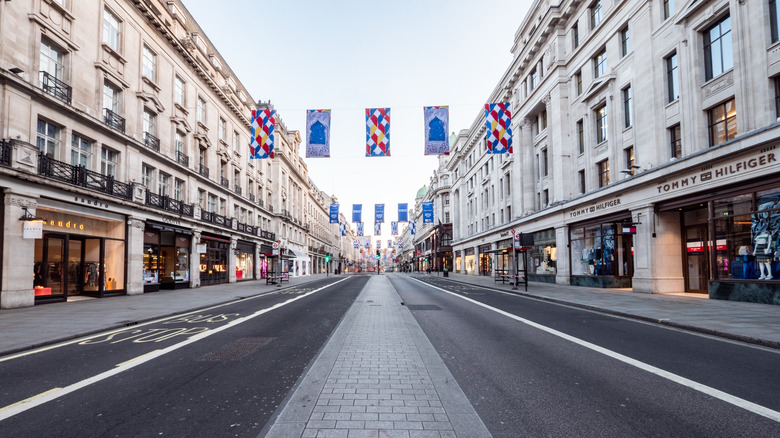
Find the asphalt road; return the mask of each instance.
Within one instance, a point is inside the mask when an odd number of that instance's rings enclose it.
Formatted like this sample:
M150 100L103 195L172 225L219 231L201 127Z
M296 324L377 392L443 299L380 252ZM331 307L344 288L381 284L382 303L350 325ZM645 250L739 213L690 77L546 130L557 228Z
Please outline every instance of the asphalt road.
M767 408L776 414L780 409L780 356L778 351L685 332L660 326L478 288L440 278L429 277L424 280L440 288L434 288L405 276L393 276L391 281L493 435L497 437L644 437L780 437L780 423L749 410ZM670 375L660 376L646 370L659 370Z
M257 435L327 340L366 282L366 277L326 279L189 314L111 332L0 362L0 435L4 437L48 437L253 436ZM38 405L17 413L9 406L32 397Z

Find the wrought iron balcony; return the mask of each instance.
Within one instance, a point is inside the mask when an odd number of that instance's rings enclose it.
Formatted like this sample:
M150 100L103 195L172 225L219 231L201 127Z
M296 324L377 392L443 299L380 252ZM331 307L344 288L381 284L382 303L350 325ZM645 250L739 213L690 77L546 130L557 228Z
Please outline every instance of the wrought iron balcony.
M241 194L242 196L242 187L238 185L235 185L234 190L235 193L240 196Z
M181 151L176 151L176 158L177 162L185 167L189 167L189 156L185 154Z
M253 193L249 193L249 201L251 202L255 202L255 195Z
M263 238L270 240L275 241L276 239L275 233L270 232L262 230L260 232L260 237Z
M146 194L146 205L166 211L180 214L181 216L194 217L194 208L192 204L185 204L184 202L171 198L166 195L160 195L147 191Z
M72 100L72 87L45 71L41 71L41 86L42 90L58 99L70 104Z
M0 140L0 165L11 166L11 162L12 142L5 140Z
M82 166L75 166L55 160L43 154L39 154L38 174L41 176L96 191L128 200L132 199L133 193L132 184L116 181L113 176L105 175L89 170Z
M198 171L198 173L202 176L206 178L209 178L209 168L201 164L199 164Z
M123 133L125 132L125 119L114 112L108 108L104 108L104 123L105 123L112 128L117 130Z
M157 152L161 151L160 150L160 139L148 132L144 132L144 142L145 146Z
M228 179L224 177L221 177L220 179L220 183L223 187L228 188L229 188L230 184Z
M201 220L220 226L227 228L232 228L232 219L231 219L219 214L202 210L201 213Z
M262 199L258 199L257 203L260 207L264 207L264 201Z

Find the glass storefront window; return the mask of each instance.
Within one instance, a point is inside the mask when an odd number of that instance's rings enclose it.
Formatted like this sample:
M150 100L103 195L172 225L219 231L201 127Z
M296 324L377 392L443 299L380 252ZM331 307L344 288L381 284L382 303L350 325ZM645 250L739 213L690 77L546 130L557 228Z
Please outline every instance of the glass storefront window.
M159 245L150 243L144 243L143 270L143 278L144 284L159 284Z
M474 273L476 268L475 264L475 260L474 249L470 250L467 250L464 260L464 269L466 274L470 275Z
M125 264L125 242L117 240L105 239L105 291L120 290L125 288L124 268Z
M633 276L633 236L618 234L617 231L622 223L601 224L570 228L570 237L572 268L572 276L612 276L629 277ZM552 253L552 246L549 251Z
M555 275L557 272L557 249L554 229L550 229L534 233L534 245L529 252L532 265L532 273L546 275Z

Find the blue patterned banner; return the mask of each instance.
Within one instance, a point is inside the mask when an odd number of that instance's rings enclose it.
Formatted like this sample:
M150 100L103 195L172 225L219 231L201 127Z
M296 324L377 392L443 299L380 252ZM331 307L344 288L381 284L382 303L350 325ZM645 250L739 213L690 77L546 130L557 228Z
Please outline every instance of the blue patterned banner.
M433 223L434 219L433 202L422 202L423 223Z
M406 203L399 203L398 206L398 222L408 222L408 204Z
M424 108L425 140L425 155L448 155L450 151L449 138L448 134L449 130L449 111L447 106L433 106Z
M357 225L357 236L363 236L364 234L364 226L363 222L358 222Z
M384 204L375 204L375 222L378 223L384 223Z
M331 118L329 109L323 110L307 110L306 147L306 158L326 157L330 157L330 122Z
M346 224L345 222L342 222L338 225L340 225L340 232L342 237L345 237L347 233L346 234L347 229Z
M356 222L357 223L362 222L362 204L353 204L352 217L352 222Z
M375 223L375 227L374 232L375 235L380 235L381 233L381 223Z
M392 248L393 246L393 242L390 238L388 241L388 248Z
M331 204L330 207L330 223L334 224L339 223L339 204Z
M411 222L410 225L410 233L412 236L416 235L416 227L415 222Z
M398 235L398 222L394 221L392 221L391 224L391 235Z

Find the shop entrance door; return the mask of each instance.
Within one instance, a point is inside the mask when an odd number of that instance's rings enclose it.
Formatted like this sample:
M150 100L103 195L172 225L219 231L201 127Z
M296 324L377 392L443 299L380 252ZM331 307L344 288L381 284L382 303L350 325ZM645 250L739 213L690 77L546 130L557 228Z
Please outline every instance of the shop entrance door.
M64 268L66 241L65 236L44 236L43 269L43 285L47 288L51 288L50 295L65 295L67 283Z
M707 225L693 225L685 228L686 246L684 249L686 262L685 270L686 286L686 292L697 293L708 293L709 267L709 242Z
M69 296L80 295L82 288L82 281L84 277L84 269L82 253L83 249L82 240L69 239L67 252L68 256L67 264L68 268L67 295Z

